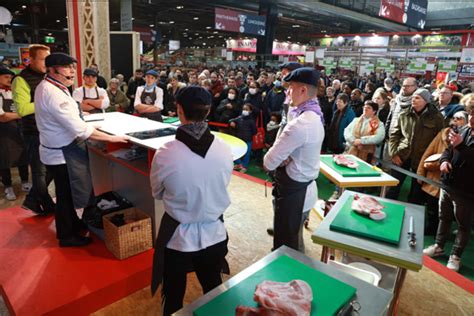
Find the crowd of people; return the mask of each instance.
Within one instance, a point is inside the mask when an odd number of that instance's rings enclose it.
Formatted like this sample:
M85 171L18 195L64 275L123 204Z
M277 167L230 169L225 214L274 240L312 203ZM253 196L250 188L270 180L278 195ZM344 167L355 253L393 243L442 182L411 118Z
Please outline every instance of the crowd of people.
M420 82L411 77L401 79L384 74L361 76L337 73L329 75L321 72L316 85L313 110L321 116L323 131L322 152L352 154L371 164L378 164L401 182L388 190L387 198L399 199L401 186L408 175L411 182L408 202L427 206L427 219L425 233L436 235L436 244L425 250L425 255L436 256L442 254L452 221L456 219L458 226L455 243L448 264L451 269L458 270L462 253L469 239L472 216L469 206L474 200L472 180L464 175L473 174L473 139L472 135L474 104L473 84L467 85L452 81L438 85L433 82ZM187 87L201 87L209 92L212 97L208 122L211 128L235 135L247 143L247 153L234 164L234 169L246 173L252 158L264 168L264 153L275 153L282 146L276 139L291 119L292 100L290 82L284 80L285 76L303 66L295 62L288 62L277 68L261 68L199 67L192 69L173 67L146 69L136 69L129 81L119 74L107 82L99 73L97 65L91 65L82 73L83 85L73 90L68 86L72 97L78 104L81 114L115 111L131 113L157 121L178 116L177 99L181 91ZM0 120L2 151L0 168L6 199L11 200L17 199L12 184L10 169L18 166L23 191L29 191L23 203L23 207L42 215L54 212L56 207L46 188L54 177L40 160L41 147L35 113L35 90L46 75L45 59L50 54L48 46L32 45L30 49L31 64L16 76L6 67L0 68ZM67 75L57 72L54 77L70 80ZM28 165L31 169L32 184L29 183Z

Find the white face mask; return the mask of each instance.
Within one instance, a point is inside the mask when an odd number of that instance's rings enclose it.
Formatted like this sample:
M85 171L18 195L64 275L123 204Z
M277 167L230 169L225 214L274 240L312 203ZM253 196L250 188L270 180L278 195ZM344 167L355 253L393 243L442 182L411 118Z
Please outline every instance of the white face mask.
M228 99L230 100L234 100L235 98L235 94L228 94Z
M268 124L270 125L268 126L275 126L276 124L276 122L272 121L271 120Z
M247 116L251 113L249 111L245 110L243 110L242 113L243 116Z
M257 89L255 88L249 88L249 93L253 95L255 95L257 93Z

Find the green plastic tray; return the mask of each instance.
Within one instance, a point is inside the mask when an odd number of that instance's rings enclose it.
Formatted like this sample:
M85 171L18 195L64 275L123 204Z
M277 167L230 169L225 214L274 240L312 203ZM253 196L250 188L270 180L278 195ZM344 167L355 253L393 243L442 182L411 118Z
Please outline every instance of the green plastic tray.
M167 117L169 118L165 118L163 121L163 123L167 123L169 124L174 123L180 120L179 119L178 117Z
M355 157L351 155L346 155L359 163L358 167L354 169L339 165L334 162L332 154L328 156L321 156L321 159L324 163L344 177L372 177L381 176L381 172L373 169L372 166L366 163L359 159L355 159Z
M375 221L363 215L361 215L353 211L351 205L354 198L352 195L347 200L330 225L330 229L333 230L382 241L398 245L400 240L400 234L402 227L405 210L404 206L387 202L381 201L379 202L385 206L383 211L387 214L386 219L379 221Z
M222 293L204 305L195 310L193 314L197 316L220 316L235 315L235 308L239 305L243 305L253 307L258 307L253 298L256 286L264 280L268 280L280 282L287 282L296 279L304 280L311 286L313 293L313 300L311 308L311 315L334 315L342 308L347 305L356 292L355 288L331 277L287 256L281 256L241 282Z

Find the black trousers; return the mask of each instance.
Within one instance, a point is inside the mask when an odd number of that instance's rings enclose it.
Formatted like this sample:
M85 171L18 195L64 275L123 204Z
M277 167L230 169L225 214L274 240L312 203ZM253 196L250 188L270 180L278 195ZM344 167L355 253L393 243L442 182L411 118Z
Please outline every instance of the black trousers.
M66 164L62 164L60 165L46 165L47 170L52 176L54 180L56 192L56 206L55 219L57 239L67 239L75 236L79 231L80 220L74 207L70 185L68 172Z
M12 169L9 168L5 169L1 169L0 171L0 175L2 179L2 182L5 187L9 187L12 186L11 170ZM28 164L20 166L17 167L19 172L20 178L22 182L27 182L29 177Z
M164 266L162 295L163 301L163 315L167 316L182 308L186 287L186 281L187 273L192 265L202 287L204 294L208 292L222 283L221 273L222 267L222 263L228 251L227 246L227 239L200 251L192 252L181 252L167 248L165 249Z

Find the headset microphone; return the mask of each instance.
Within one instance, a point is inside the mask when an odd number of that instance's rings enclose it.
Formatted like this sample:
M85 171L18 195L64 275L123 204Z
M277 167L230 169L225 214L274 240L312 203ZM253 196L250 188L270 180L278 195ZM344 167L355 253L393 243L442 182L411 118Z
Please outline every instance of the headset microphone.
M62 74L56 69L55 68L55 73L60 75L67 79L68 80L72 80L73 78L74 77L68 76L66 76Z

